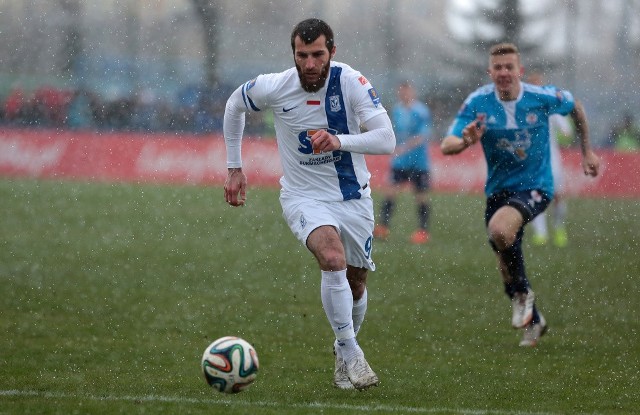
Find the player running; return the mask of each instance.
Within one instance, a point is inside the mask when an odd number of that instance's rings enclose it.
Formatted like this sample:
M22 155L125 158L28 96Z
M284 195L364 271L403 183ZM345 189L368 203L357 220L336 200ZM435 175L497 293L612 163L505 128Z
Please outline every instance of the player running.
M585 175L597 176L599 168L599 159L591 149L589 141L589 130L583 106L567 91L559 90L551 86L543 87L521 82L524 71L517 47L510 43L501 43L491 47L488 72L493 83L479 88L467 97L442 142L441 149L445 155L459 154L480 140L488 167L488 175L485 188L487 198L485 220L490 244L496 254L506 293L512 301L512 326L525 330L520 346L535 346L547 328L546 321L536 306L534 293L526 276L522 248L523 227L545 209L553 198L554 190L550 160L549 115L556 113L572 116L582 148L582 164Z
M324 310L335 335L335 361L334 384L341 389L364 389L378 384L378 377L368 364L356 339L367 309L367 278L369 270L374 271L375 265L372 258L374 217L369 174L363 154L390 154L395 148L395 137L390 120L375 89L363 75L346 64L332 61L336 51L333 31L326 22L313 18L298 23L290 34L295 67L280 73L261 75L237 88L227 101L224 119L224 134L227 151L228 176L225 185L225 200L232 206L244 205L247 180L242 170L241 143L246 112L273 111L278 149L283 169L280 198L284 217L293 233L314 255L321 270L321 298ZM359 125L365 126L366 132L361 133Z

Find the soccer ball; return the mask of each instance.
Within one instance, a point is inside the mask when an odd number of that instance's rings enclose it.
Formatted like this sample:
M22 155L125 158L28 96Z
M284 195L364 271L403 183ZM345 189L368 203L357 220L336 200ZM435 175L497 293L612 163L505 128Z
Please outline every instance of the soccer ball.
M247 388L256 378L259 366L258 356L254 347L246 341L241 338L232 336L226 336L216 340L207 347L203 355L201 364L203 373L206 381L209 385L220 392L229 393L237 393Z

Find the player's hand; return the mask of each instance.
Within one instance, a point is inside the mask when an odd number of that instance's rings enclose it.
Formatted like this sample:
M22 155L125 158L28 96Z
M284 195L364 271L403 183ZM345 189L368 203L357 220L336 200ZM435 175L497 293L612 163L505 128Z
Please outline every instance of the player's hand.
M224 187L225 201L232 206L242 206L245 204L246 196L247 179L241 168L232 168L228 170L228 175L225 181Z
M481 120L476 119L465 126L462 132L462 138L465 143L466 147L468 147L478 142L486 130L486 125L480 121Z
M586 175L595 177L599 174L599 170L600 162L599 158L593 151L589 150L583 156L582 161L582 165L585 176Z
M310 138L314 154L316 154L338 150L341 148L341 143L339 139L335 135L331 134L325 130L320 130L316 131Z

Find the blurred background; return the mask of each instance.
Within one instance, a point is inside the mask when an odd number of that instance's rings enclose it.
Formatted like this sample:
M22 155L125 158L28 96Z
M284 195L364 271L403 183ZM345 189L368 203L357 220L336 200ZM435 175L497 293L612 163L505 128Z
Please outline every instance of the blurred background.
M0 0L0 98L2 102L0 121L4 127L179 132L206 134L220 132L225 100L235 87L261 73L278 72L293 66L289 36L294 23L311 16L325 19L336 31L337 59L361 71L377 88L387 109L394 103L396 84L409 78L433 112L437 134L443 134L465 96L480 85L490 81L486 74L488 45L505 39L519 44L526 69L543 71L548 82L570 90L585 104L592 126L592 141L595 147L613 147L616 133L627 124L637 129L640 109L640 0L447 0L353 0L349 1L305 0L289 1L237 0ZM249 119L247 132L269 138L273 133L269 119Z

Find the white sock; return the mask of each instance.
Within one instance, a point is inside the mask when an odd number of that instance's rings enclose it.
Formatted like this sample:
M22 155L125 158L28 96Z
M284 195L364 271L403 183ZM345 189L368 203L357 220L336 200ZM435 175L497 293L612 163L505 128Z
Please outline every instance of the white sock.
M341 358L347 362L348 362L357 357L364 355L362 351L355 338L341 339L343 340L336 340L336 351Z
M355 335L357 336L364 319L366 313L367 307L368 298L367 289L365 288L363 296L358 300L354 301L352 315L354 330Z
M556 229L564 226L567 213L567 204L565 200L556 201L556 205L554 211L554 226Z
M352 293L346 275L346 269L339 271L322 271L321 288L321 297L324 310L337 339L342 340L355 337L352 315L353 303Z
M537 235L546 238L548 237L548 231L546 219L546 214L543 212L534 218L531 222L534 232Z

